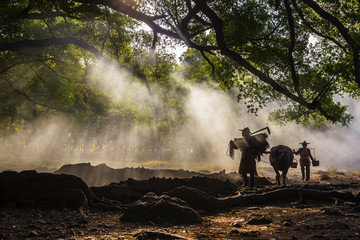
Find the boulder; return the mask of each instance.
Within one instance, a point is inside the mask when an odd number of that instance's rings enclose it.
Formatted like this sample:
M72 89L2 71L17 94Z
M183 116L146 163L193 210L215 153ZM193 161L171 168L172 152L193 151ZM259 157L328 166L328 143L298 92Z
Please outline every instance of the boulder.
M19 173L14 171L5 171L0 174L0 204L13 203L19 204L34 205L39 204L54 207L61 207L75 209L86 206L97 199L95 195L91 191L83 180L75 176L64 174L39 173L34 170L29 171L23 171Z
M194 209L199 210L203 210L208 211L221 209L224 205L224 202L212 196L201 190L184 186L173 189L173 190L166 192L164 194L172 197L176 197L182 199Z
M185 238L167 233L158 231L140 231L132 236L139 240L149 240L153 239L164 240L181 239L185 239Z
M200 190L215 197L233 195L236 193L239 188L236 185L229 181L224 181L219 179L206 177L197 177L185 178L182 179L178 178L171 178L167 179L163 178L151 178L148 180L139 180L129 179L125 181L121 181L120 183L112 183L106 186L100 187L91 187L91 189L95 195L101 198L105 198L120 201L134 201L138 200L148 192L153 192L158 195L172 190L179 187L185 186L191 188L195 188Z
M148 193L140 199L129 206L124 213L121 218L121 220L129 222L153 222L161 224L196 224L202 222L200 215L185 202L180 199L163 195L159 197L153 193Z

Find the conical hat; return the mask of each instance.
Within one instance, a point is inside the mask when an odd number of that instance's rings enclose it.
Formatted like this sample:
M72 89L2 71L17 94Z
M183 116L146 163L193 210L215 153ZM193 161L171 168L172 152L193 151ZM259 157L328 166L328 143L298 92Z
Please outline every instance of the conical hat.
M247 127L243 129L238 129L243 132L247 132L250 133L250 129Z

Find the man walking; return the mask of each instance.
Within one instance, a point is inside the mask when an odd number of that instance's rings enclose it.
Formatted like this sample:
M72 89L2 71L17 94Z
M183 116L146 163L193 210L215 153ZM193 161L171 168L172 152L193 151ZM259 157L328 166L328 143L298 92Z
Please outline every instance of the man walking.
M303 143L299 143L302 144L302 148L299 148L296 152L293 148L293 153L297 155L301 154L300 155L300 164L302 176L302 179L303 181L306 176L306 181L309 181L310 177L310 158L313 162L314 160L314 159L309 148L307 148L307 145L310 144L305 141Z

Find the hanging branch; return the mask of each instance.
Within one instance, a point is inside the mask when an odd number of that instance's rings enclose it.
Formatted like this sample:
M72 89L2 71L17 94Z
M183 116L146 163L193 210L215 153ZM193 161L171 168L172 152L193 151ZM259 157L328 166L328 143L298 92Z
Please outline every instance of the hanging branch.
M311 8L321 17L326 20L337 28L339 32L348 44L349 44L353 51L354 72L355 76L355 81L358 85L360 88L360 46L356 41L350 34L347 28L342 24L340 20L331 14L327 12L322 8L315 2L312 0L300 0L303 2Z
M297 5L296 1L294 0L292 0L292 5L293 3L294 7L298 13L300 17L303 22L312 32L321 37L329 40L334 43L346 53L348 54L347 50L340 42L333 38L322 33L318 31L313 27L311 25L305 18L304 14L301 10Z
M50 66L43 61L41 61L44 66L46 67L56 75L60 78L61 78L65 79L69 82L73 81L69 78L65 76L63 76L61 75Z
M43 20L47 27L49 31L53 38L55 38L55 36L50 26L47 22L46 19L43 19Z
M291 8L289 3L288 0L286 0L284 1L287 14L288 24L289 22L290 41L290 45L288 49L288 55L292 79L294 83L294 88L298 96L302 98L302 95L299 86L299 80L298 76L296 72L295 63L293 56L293 54L295 47L296 42L295 27L294 18L293 20Z
M214 80L216 79L215 72L215 67L213 63L211 61L204 53L204 51L200 51L202 56L203 56L204 59L208 62L212 69L212 76Z
M0 77L0 79L1 79L8 83L8 84L13 90L13 91L22 96L27 100L37 105L48 108L48 109L60 111L66 112L67 110L51 107L45 104L41 103L38 102L34 100L29 96L23 92L14 87L12 82L8 79L3 77Z
M9 67L3 68L5 69L0 70L0 75L13 68L14 67L18 66L19 65L27 64L36 62L40 62L50 60L54 60L54 58L43 58L45 59L40 59L25 61L14 63L12 63Z
M78 39L74 38L50 38L52 39L30 40L25 40L17 42L0 43L0 51L19 51L23 49L30 48L41 48L51 46L72 44L80 47L90 52L95 55L95 57L108 63L112 63L103 56L101 52L96 49L95 47L88 44ZM133 76L138 77L145 85L150 95L152 92L150 86L145 75L124 65L117 64L126 71L133 74ZM0 70L0 75L2 72Z
M31 65L27 63L26 66L28 66L35 75L41 80L43 84L45 84L45 80L35 71Z
M156 31L154 29L153 34L153 38L152 45L151 49L154 51L155 51L156 45L156 44L158 41L158 35Z
M105 38L102 44L102 47L100 51L102 53L105 47L105 44L107 40L110 33L111 28L110 15L109 17L108 7L105 7L106 11L106 15L108 23L107 34L106 32Z

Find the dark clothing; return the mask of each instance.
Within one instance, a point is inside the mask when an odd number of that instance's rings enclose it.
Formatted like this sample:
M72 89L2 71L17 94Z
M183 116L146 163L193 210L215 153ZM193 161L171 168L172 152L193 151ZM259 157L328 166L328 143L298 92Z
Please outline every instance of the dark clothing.
M309 181L310 177L310 165L305 165L307 166L300 166L302 175L302 179L303 181L306 175L306 181Z
M250 185L248 186L254 187L254 173L250 173L250 183L249 185L249 180L246 173L242 173L244 174L241 174L243 178L244 182L245 187L246 186Z
M241 159L239 167L239 173L241 174L252 173L257 175L256 166L255 156L251 153L251 149L245 149L242 153Z
M294 152L294 154L299 155L300 153L300 164L302 176L303 181L306 175L306 180L307 182L310 178L310 158L313 162L314 159L311 154L311 153L310 149L306 148L299 148L298 151Z
M241 174L244 180L244 185L249 185L249 181L247 175L249 172L250 176L250 186L254 187L254 175L257 175L256 164L255 158L260 158L260 156L269 146L269 145L266 139L268 135L264 134L257 134L259 135L249 136L242 138L235 139L235 143L236 147L240 149L242 153L241 158L239 169L239 174Z
M313 162L314 159L311 154L311 152L309 148L300 148L293 154L299 155L300 153L300 166L310 166L310 158Z

